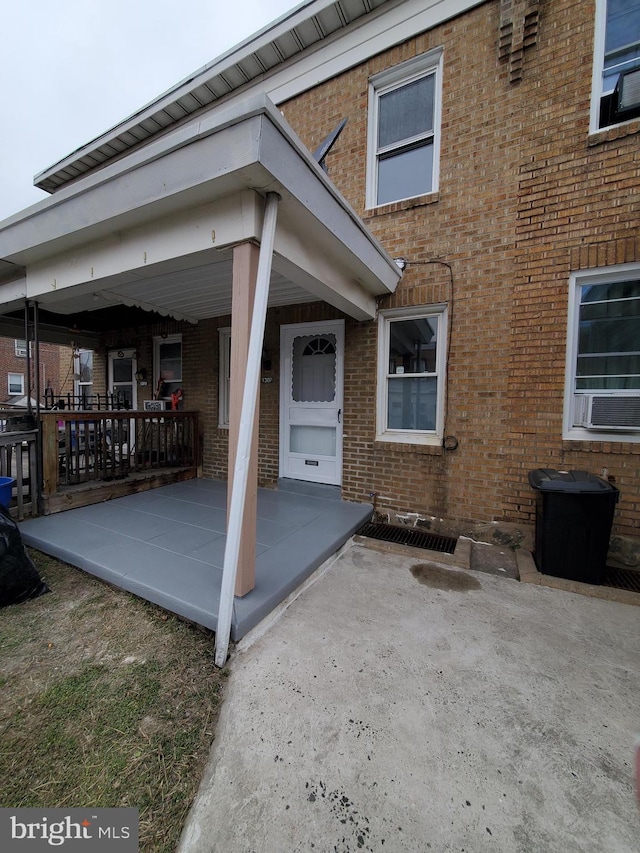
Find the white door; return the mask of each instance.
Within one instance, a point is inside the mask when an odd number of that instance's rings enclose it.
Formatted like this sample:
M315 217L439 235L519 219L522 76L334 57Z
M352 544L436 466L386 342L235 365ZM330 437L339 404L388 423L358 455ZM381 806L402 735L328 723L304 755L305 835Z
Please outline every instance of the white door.
M119 410L137 410L137 381L135 376L137 369L136 352L134 348L124 350L110 351L108 355L108 373L109 393L113 399L112 408ZM134 452L136 441L135 420L122 421L114 419L111 425L109 438L116 458L122 464L123 460Z
M108 366L109 392L114 398L114 408L135 410L137 406L137 385L135 374L137 369L136 358L136 351L132 349L111 351L108 355Z
M328 484L341 485L342 474L344 321L333 321L281 326L281 378L280 470L282 477Z

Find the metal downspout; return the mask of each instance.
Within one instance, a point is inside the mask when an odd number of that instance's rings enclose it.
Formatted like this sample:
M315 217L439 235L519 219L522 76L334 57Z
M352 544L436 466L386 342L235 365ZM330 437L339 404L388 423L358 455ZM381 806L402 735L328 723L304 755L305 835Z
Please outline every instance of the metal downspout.
M40 370L39 307L38 302L33 302L33 324L35 359L35 397L36 401L35 424L37 429L36 440L36 481L37 499L35 503L37 507L38 514L42 514L43 510L43 500L42 496L43 484L43 455L42 432L40 413L41 387L40 379L41 375ZM29 346L27 342L27 353ZM34 503L32 496L32 504Z
M24 386L26 390L27 410L29 414L32 414L31 397L31 359L30 336L30 301L25 298L24 311L24 326L26 353L26 382Z
M40 361L39 338L39 306L37 302L32 303L33 311L33 332L35 356L35 365L34 369L35 383L36 417L38 423L40 412L41 382L40 380L41 376L40 369L41 365Z
M258 264L255 294L239 429L238 441L232 485L232 494L227 529L219 607L214 660L216 666L223 667L226 662L230 638L235 586L238 564L245 501L247 490L251 443L256 412L261 362L277 216L278 203L281 197L276 193L271 192L266 195L265 210Z

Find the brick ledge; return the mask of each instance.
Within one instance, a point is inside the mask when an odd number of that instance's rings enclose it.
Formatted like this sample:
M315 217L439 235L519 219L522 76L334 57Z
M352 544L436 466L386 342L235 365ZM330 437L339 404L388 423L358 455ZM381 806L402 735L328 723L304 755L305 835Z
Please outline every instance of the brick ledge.
M603 144L610 141L615 141L622 138L640 133L640 120L633 120L626 123L603 129L589 135L587 141L588 148Z
M412 198L387 204L367 210L362 216L363 221L367 221L376 217L408 210L439 202L439 192L435 192Z

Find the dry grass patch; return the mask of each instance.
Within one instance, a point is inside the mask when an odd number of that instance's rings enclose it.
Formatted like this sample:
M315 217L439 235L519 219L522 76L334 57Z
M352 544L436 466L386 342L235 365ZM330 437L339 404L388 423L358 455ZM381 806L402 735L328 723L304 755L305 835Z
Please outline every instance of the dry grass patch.
M0 611L0 807L138 807L140 814L140 849L144 851L173 851L176 846L186 815L198 787L213 737L225 673L213 668L213 638L167 613L40 553L30 553L51 594Z

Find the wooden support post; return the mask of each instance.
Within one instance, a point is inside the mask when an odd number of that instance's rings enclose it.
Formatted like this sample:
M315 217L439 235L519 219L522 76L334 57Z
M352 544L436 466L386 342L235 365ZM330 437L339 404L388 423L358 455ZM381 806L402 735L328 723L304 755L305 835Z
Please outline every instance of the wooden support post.
M233 474L235 466L242 406L242 394L245 382L259 255L259 246L246 242L235 247L233 257L232 328L231 336L230 385L227 514L228 519L231 505ZM234 595L242 597L255 587L255 554L257 511L257 488L258 420L256 416L251 442L251 460L249 465L247 491L244 510L241 541ZM259 412L259 400L255 401Z
M55 495L57 491L58 487L59 455L58 457L58 432L57 413L41 414L42 434L43 478L43 496ZM31 472L32 477L35 475Z

